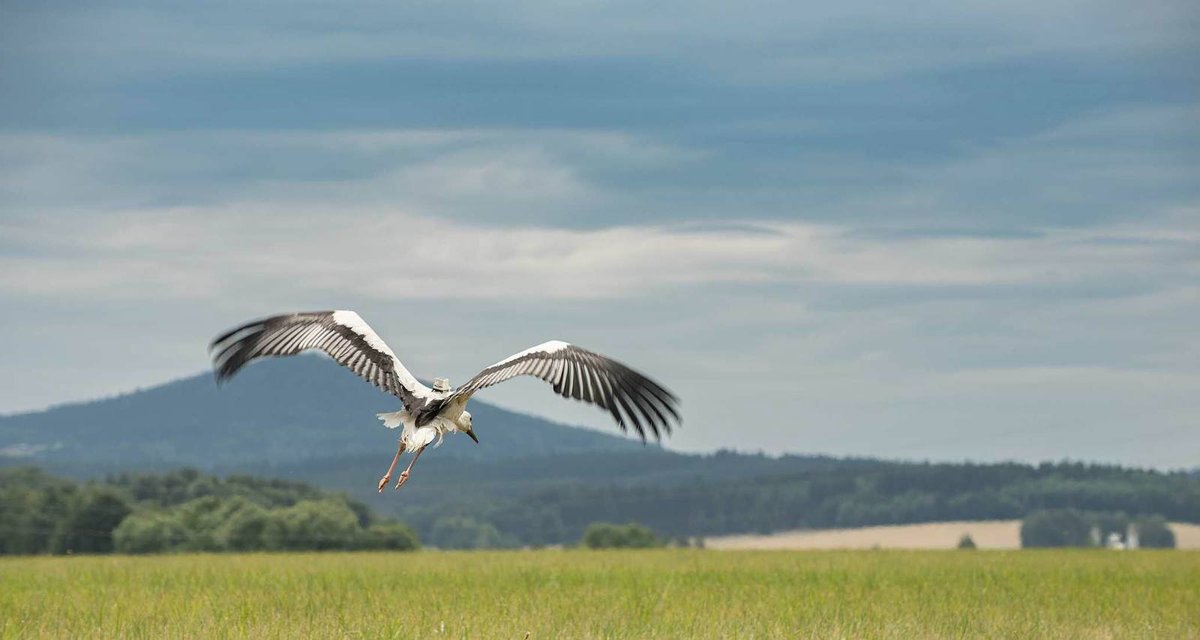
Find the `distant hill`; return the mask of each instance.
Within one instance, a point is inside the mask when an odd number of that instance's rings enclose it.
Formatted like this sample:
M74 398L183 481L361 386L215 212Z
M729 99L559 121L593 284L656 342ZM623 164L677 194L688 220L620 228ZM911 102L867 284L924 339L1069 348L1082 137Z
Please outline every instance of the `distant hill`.
M188 466L204 469L256 469L311 461L368 456L385 465L399 433L384 429L374 417L375 412L397 410L398 400L380 392L326 358L314 356L259 362L219 389L210 374L203 374L111 398L54 407L44 411L0 417L0 461L6 464L36 464L54 467L57 472L81 477L127 470L165 469ZM587 451L638 451L646 448L640 441L574 427L508 411L475 399L470 405L481 441L478 446L464 438L449 438L439 451L456 456L487 460L516 455L535 455Z

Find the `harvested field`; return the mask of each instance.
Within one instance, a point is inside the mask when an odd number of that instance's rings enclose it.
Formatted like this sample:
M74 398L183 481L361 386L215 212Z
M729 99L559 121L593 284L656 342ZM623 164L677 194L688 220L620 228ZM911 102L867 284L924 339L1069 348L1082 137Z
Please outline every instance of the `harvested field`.
M1020 520L998 521L959 521L845 529L811 530L798 530L765 535L738 535L707 538L707 547L721 549L796 549L865 549L878 548L909 549L947 549L955 547L962 535L969 534L980 549L1016 549L1020 547ZM1200 549L1200 525L1172 523L1171 527L1176 536L1179 549Z

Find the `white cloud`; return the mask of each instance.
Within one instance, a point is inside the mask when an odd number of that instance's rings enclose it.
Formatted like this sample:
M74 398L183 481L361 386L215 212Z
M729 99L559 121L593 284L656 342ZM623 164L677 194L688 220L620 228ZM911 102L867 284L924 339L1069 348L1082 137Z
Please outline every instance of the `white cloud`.
M11 295L156 296L169 289L182 296L208 297L253 289L339 291L386 299L490 298L597 299L642 295L678 286L734 284L1015 285L1077 285L1117 278L1153 279L1164 270L1188 277L1200 276L1196 255L1180 252L1180 244L1200 241L1196 224L1160 229L1150 223L1081 230L1046 230L1030 237L874 237L833 225L763 222L750 229L698 230L684 226L628 226L580 230L482 225L370 209L342 210L332 216L337 205L231 203L213 207L138 211L96 218L30 218L2 229L23 244L28 255L4 257L0 290ZM469 169L465 179L451 171L452 180L473 185L479 178ZM542 177L516 177L518 190L525 180L541 182ZM147 279L129 277L145 270Z

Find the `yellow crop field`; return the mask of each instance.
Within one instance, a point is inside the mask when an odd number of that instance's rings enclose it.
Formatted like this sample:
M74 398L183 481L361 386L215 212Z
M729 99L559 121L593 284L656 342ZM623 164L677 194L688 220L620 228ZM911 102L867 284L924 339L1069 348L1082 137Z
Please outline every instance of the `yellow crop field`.
M603 552L546 550L538 551L124 556L0 558L0 636L83 638L118 637L173 638L740 638L1200 638L1200 553L1179 551L740 551L660 550Z

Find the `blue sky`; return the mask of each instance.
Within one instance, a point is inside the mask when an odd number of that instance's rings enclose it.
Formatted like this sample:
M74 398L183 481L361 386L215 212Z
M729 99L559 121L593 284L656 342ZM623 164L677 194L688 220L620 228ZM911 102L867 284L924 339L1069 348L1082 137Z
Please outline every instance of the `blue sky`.
M129 390L204 370L206 341L229 324L283 310L338 307L358 309L419 375L463 379L484 365L552 336L610 353L655 375L682 395L686 425L669 446L945 459L1093 459L1166 467L1194 466L1200 451L1200 48L1193 2L881 3L343 3L4 3L0 8L0 337L0 412L14 412ZM487 400L561 420L607 428L605 414L559 401L534 380L489 390Z

